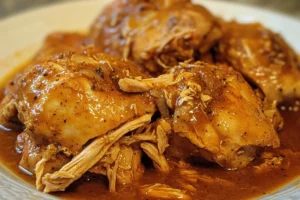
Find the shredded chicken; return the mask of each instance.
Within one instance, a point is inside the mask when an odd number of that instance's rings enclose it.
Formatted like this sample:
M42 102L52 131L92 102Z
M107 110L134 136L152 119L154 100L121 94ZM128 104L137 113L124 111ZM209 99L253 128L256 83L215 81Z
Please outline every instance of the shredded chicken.
M187 191L195 193L197 190L194 186L180 179L177 179L176 181L181 187L182 188Z
M154 132L150 133L149 131L148 133L136 134L135 134L131 136L125 136L120 139L120 144L124 144L129 145L140 142L146 141L155 142L157 141L157 137Z
M256 165L253 166L255 172L258 173L264 173L272 169L273 168L277 168L288 169L290 164L288 158L284 158L281 154L279 155L269 152L263 152L260 158L261 158L262 162L260 164Z
M173 74L165 74L160 76L159 76L156 78L143 79L135 78L137 79L128 78L120 79L119 83L120 89L126 92L146 92L156 87L161 87L165 86L170 83L172 83L174 79Z
M230 181L224 179L218 178L214 178L207 176L200 175L197 171L186 169L181 169L179 172L179 173L183 179L184 179L192 184L196 183L197 181L204 182L208 184L218 183L219 184L225 186L230 186L230 187L234 186L234 183Z
M113 167L111 168L109 167L108 166L106 171L109 182L109 188L110 192L115 192L116 188L117 172L117 170L119 166L119 162L118 158L115 162Z
M155 183L157 184L149 185L145 185L140 188L140 192L144 195L152 198L171 199L179 199L188 200L193 199L188 195L187 195L185 191L178 189L173 188L167 185L163 184Z
M159 152L162 155L165 151L168 146L169 146L168 141L168 134L172 133L171 132L171 127L169 123L164 120L160 120L156 128L157 142L159 144L157 144Z
M165 172L169 172L170 168L167 161L163 155L159 153L159 151L156 145L146 142L142 143L141 142L141 147L143 150L151 159L152 160L155 167L156 168L160 171Z
M53 155L57 153L57 148L52 144L48 146L47 149L43 155L42 159L36 164L35 172L36 176L36 187L38 190L42 190L44 189L44 185L42 183L42 178L44 174L45 166L46 163Z
M116 174L117 172L117 181L122 184L127 184L131 183L134 179L136 179L140 177L143 171L143 168L141 164L141 158L142 154L141 149L134 149L130 146L122 146L119 154L118 159L119 164Z
M150 121L152 115L148 114L139 118L127 123L123 125L119 128L104 136L97 138L90 144L81 152L67 164L58 171L52 174L47 174L43 177L42 181L45 186L44 192L63 191L73 182L79 178L94 165L102 158L110 147L125 134L135 129L144 125ZM115 175L115 173L112 173L110 177L112 183Z

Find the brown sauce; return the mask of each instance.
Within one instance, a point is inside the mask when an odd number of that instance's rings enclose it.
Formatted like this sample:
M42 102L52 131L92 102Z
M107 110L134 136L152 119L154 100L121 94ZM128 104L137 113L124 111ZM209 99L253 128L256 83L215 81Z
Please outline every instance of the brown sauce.
M197 165L190 167L197 171L202 175L208 176L214 178L226 179L230 184L198 182L194 185L198 191L193 195L193 199L212 200L232 199L230 200L252 198L268 194L280 187L288 183L297 178L300 174L300 112L286 111L282 111L285 123L284 129L279 133L281 141L281 147L276 150L270 150L276 152L282 152L285 162L290 164L286 167L272 167L262 172L258 172L251 166L235 171L228 171L216 166L203 166ZM179 178L177 169L168 174L162 174L152 169L146 169L142 178L136 183L126 186L117 186L117 193L110 193L108 189L108 182L106 178L97 175L87 174L68 188L65 192L54 193L54 195L65 199L144 199L149 199L140 195L137 189L139 185L154 183L162 183L170 185L174 187L178 186L177 179ZM6 131L0 128L0 144L1 148L0 155L0 162L2 163L15 174L23 180L34 185L35 181L34 177L26 174L17 167L21 157L15 150L15 143L18 132ZM1 85L0 100L4 95L3 85Z

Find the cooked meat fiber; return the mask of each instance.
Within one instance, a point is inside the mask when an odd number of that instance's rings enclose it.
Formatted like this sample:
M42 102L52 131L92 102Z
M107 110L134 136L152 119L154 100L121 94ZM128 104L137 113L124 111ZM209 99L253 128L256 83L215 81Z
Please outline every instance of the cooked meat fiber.
M63 191L72 183L78 179L86 172L96 164L108 151L111 146L115 143L123 136L129 132L141 127L145 125L151 121L152 114L146 114L121 126L117 129L110 132L107 135L98 137L81 152L76 156L68 163L61 168L60 170L53 173L47 173L42 179L42 183L45 185L44 192L48 192ZM118 165L119 160L116 160L115 166L111 169L112 168L107 168L107 176L110 182L110 190L113 191L115 190L115 184L117 175Z
M269 101L274 101L281 102L300 97L300 61L298 56L295 52L284 40L280 35L274 33L258 23L250 24L241 24L234 22L223 23L224 34L217 48L217 56L218 60L227 62L240 72L250 81L263 91Z
M181 61L188 60L197 55L207 53L220 37L221 33L214 17L202 6L192 4L189 0L167 0L163 1L127 0L116 0L98 17L91 28L90 35L91 39L95 41L96 46L106 52L128 58L155 74L161 72L166 68L172 67Z
M190 152L191 155L195 155L202 156L208 160L216 162L224 167L233 169L244 167L255 158L258 149L261 147L271 146L277 148L280 144L279 139L271 121L265 114L267 110L263 110L263 104L240 74L229 68L223 68L199 62L191 63L185 62L170 70L173 77L169 81L159 85L149 84L147 79L142 80L134 79L142 84L142 88L145 84L153 90L160 90L163 92L166 104L174 112L173 121L173 131L182 137L188 138L191 143L197 147L195 152ZM127 79L122 79L118 82L121 88L132 88L125 85L133 83ZM188 148L184 145L177 145L178 148ZM172 150L173 147L171 143L168 151ZM152 79L151 82L156 82Z

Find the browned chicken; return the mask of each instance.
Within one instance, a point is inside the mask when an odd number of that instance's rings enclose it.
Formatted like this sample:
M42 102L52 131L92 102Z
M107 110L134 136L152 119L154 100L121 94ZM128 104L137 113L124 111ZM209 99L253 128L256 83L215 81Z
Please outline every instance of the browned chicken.
M7 90L8 94L2 103L0 119L2 125L9 124L16 118L25 128L24 132L18 136L17 147L18 151L22 153L22 159L19 166L37 176L37 188L47 192L52 191L63 190L100 160L117 140L129 132L150 122L152 114L157 110L153 100L146 94L127 94L119 90L118 79L132 76L147 77L129 62L122 61L112 56L100 53L92 47L73 48L70 44L65 49L62 45L60 54L51 41L48 45L46 41L46 47L39 55L45 54L37 58L14 82L14 89ZM68 174L69 181L64 185L55 180L60 177L50 174L58 170L62 170L61 176ZM133 147L123 145L120 152L127 151ZM134 162L138 164L142 156L134 158ZM133 149L141 155L141 147ZM120 159L126 159L123 154ZM66 176L62 180L66 182ZM68 52L70 48L74 50Z
M90 40L86 37L86 35L78 33L72 33L56 32L51 34L46 37L41 48L37 53L34 58L34 62L38 63L49 60L51 58L57 58L61 57L64 53L77 51L77 50L83 46L88 46L92 44Z
M188 60L208 52L220 37L221 33L214 17L210 14L208 10L201 6L192 4L189 0L158 0L154 1L138 0L116 0L107 8L103 12L96 20L91 28L90 37L94 40L97 47L109 53L131 59L151 72L155 74L161 72L166 68L176 65L178 62Z
M191 63L190 62L181 63L176 67L171 69L170 73L153 79L122 79L118 82L122 90L129 92L151 91L152 94L160 92L165 100L165 105L174 112L172 117L173 131L182 137L186 137L195 147L190 147L187 142L180 145L170 146L168 151L177 151L182 152L190 148L189 155L202 156L208 160L215 162L224 167L234 169L244 167L255 158L259 147L263 147L270 146L275 148L280 146L279 139L270 119L266 116L265 112L270 112L263 109L263 104L240 74L227 67L221 68L200 62Z
M240 72L251 82L263 91L268 100L280 102L300 97L300 61L298 56L295 52L284 40L281 36L269 30L260 24L256 23L252 24L239 24L235 22L231 22L229 23L223 23L224 34L217 48L217 60L227 62Z

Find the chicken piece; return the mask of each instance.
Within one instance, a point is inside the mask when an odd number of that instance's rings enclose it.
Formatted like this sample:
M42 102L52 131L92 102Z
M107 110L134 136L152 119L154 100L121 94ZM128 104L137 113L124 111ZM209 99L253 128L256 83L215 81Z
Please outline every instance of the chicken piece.
M139 76L144 78L148 78L147 74L142 73L132 64L109 55L100 53L94 47L72 47L73 51L68 51L67 44L64 52L58 53L52 45L53 51L44 54L40 59L36 59L14 82L16 89L9 92L3 101L0 114L0 122L6 122L14 117L25 126L25 131L19 137L17 148L22 155L20 166L29 171L36 174L37 182L37 188L46 192L63 190L100 160L111 146L125 134L149 123L152 115L156 110L155 103L148 94L128 94L119 90L118 80L122 78ZM67 155L63 151L63 159L59 159L62 149L68 151ZM52 170L47 169L53 165ZM49 60L45 60L48 55Z
M90 172L98 174L102 174L109 177L109 187L111 192L116 192L116 183L123 184L129 184L136 180L140 178L144 171L144 168L141 162L142 153L141 149L134 146L120 145L119 142L114 144L100 161L89 170Z
M180 169L179 173L181 177L180 178L184 179L189 182L191 183L195 183L198 181L203 182L209 184L219 184L224 186L225 185L231 187L235 186L236 185L232 182L224 179L218 178L214 178L204 175L200 175L197 171L193 170L185 169Z
M72 183L79 178L86 172L96 164L106 153L111 146L115 143L123 136L129 132L134 130L150 122L152 115L150 114L146 114L142 116L127 123L123 125L117 129L112 131L106 135L98 137L81 152L68 163L59 170L52 174L48 173L42 179L42 183L45 185L44 192L48 192L63 191ZM111 191L114 191L117 174L118 164L118 158L113 169L107 168L107 175L110 182L110 187Z
M142 194L151 198L168 199L177 199L190 200L191 198L190 196L186 194L186 191L170 187L170 186L164 184L156 183L157 184L149 185L145 185L141 186L140 191Z
M116 0L97 18L90 30L90 37L95 43L97 47L109 53L131 59L151 72L156 73L162 72L166 68L172 67L180 61L184 61L208 52L211 48L221 36L220 29L215 21L215 18L202 6L193 4L188 0L157 0L153 1L139 0Z
M137 95L125 94L119 91L117 83L119 78L123 78L129 76L144 76L135 67L128 62L123 62L118 59L105 54L94 52L90 49L86 49L81 53L67 53L60 59L55 59L30 67L19 80L20 87L16 97L14 100L18 113L19 120L25 124L26 129L31 130L37 136L41 136L46 138L51 142L56 142L74 152L80 151L83 145L87 143L90 139L100 136L117 127L121 124L136 117L148 113L153 113L155 110L154 102L144 95ZM136 109L131 108L134 104Z
M74 52L83 47L91 45L91 41L88 39L86 35L78 33L70 33L56 32L47 36L43 43L43 44L31 63L40 63L48 60L51 59L49 58L56 59L64 55L63 54L70 52Z
M121 184L128 184L132 182L134 180L140 178L143 173L144 169L142 164L141 163L142 152L140 148L128 146L122 146L118 157L119 162L119 166L117 170L117 181Z
M109 187L111 192L115 192L116 188L116 183L124 184L128 184L138 179L143 174L144 168L141 163L142 149L153 161L153 163L156 169L163 172L169 172L169 165L163 154L168 146L168 136L171 132L171 128L169 123L161 118L155 122L136 130L129 135L123 137L109 149L103 158L95 165L89 170L91 172L104 175L109 177ZM140 149L139 144L141 147Z
M52 173L60 169L64 165L70 161L70 157L71 155L69 151L65 148L58 145L51 144L47 145L47 139L43 138L35 138L33 134L29 132L24 132L20 134L19 133L16 144L16 148L17 152L22 153L22 157L19 163L19 168L26 173L32 175L36 175L36 188L40 190L43 188L42 182L42 178L44 174L48 173Z
M163 154L160 153L156 145L152 144L153 143L143 142L145 143L141 143L141 147L148 156L152 160L155 167L156 168L160 171L165 172L169 172L170 168L167 161L163 155Z
M86 36L82 34L76 33L64 33L56 32L58 33L53 33L46 37L45 41L44 41L42 46L38 52L26 67L25 65L22 71L26 71L26 69L31 67L31 66L36 64L40 64L49 60L50 59L57 59L61 57L70 52L74 52L83 47L90 44L90 43ZM20 72L10 82L5 88L5 94L7 94L0 104L0 109L1 115L0 120L0 124L8 128L15 129L23 129L22 124L19 120L17 116L17 112L15 104L15 99L18 92L20 85L18 84L20 77L21 79L24 73Z
M138 130L133 134L130 136L126 136L121 139L119 143L129 145L136 144L140 144L141 147L145 153L153 162L154 167L158 170L162 172L169 172L170 168L168 163L164 155L164 154L166 150L169 146L169 144L168 140L170 136L172 131L169 122L163 119L160 119L155 122L151 123L145 130Z
M241 72L248 80L262 90L268 100L272 102L275 101L280 103L284 101L300 97L300 59L293 49L288 45L280 35L274 33L261 25L256 23L252 24L239 24L235 22L228 23L224 23L224 34L216 49L217 53L217 60L223 62L228 62L237 70Z
M38 170L40 174L48 173L53 172L59 169L70 160L70 155L67 149L60 146L56 146L52 144L47 146L48 142L45 138L35 138L33 134L28 132L24 132L19 134L16 142L16 148L17 152L22 153L22 157L19 163L19 168L29 174L36 174L37 169L36 168L38 162L41 161L47 149L51 148L52 153L47 155L47 159L45 159L42 167Z
M234 169L244 167L255 158L257 151L260 147L270 146L275 148L280 146L279 139L271 121L264 113L262 101L255 94L252 89L239 73L230 68L222 68L200 62L191 63L190 62L181 63L170 71L174 77L173 81L167 82L163 86L157 87L152 84L152 90L162 90L165 96L167 104L173 112L173 131L182 137L188 138L192 144L199 148L191 148L197 151L191 152L204 157L208 160L216 162L223 167ZM120 79L119 84L123 84L132 83ZM182 152L187 148L184 144ZM179 149L181 145L177 145ZM125 88L121 85L120 88ZM142 83L146 83L141 80Z

